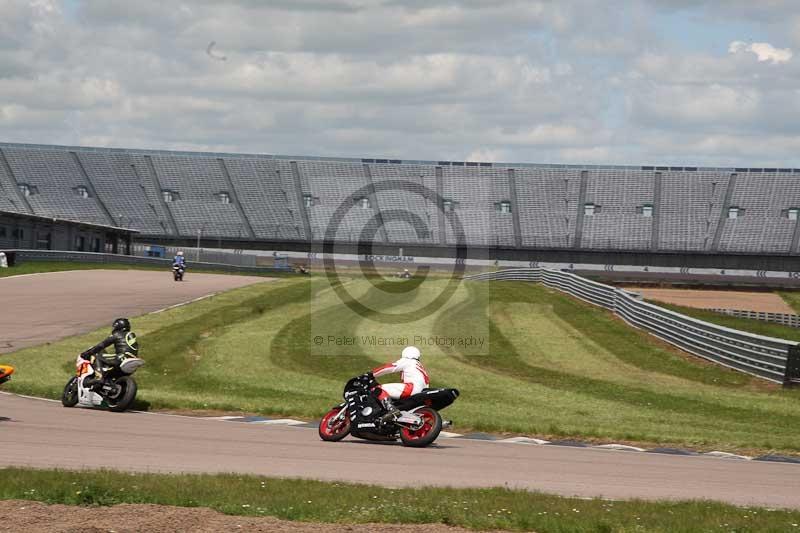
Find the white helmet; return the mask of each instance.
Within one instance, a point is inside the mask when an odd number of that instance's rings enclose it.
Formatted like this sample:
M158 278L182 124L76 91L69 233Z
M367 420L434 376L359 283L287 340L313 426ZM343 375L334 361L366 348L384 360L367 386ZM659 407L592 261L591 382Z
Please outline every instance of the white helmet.
M403 358L419 360L421 356L421 352L417 347L413 346L408 346L403 349L401 356Z
M182 251L178 251L177 254L177 256L183 256L184 254L184 252Z

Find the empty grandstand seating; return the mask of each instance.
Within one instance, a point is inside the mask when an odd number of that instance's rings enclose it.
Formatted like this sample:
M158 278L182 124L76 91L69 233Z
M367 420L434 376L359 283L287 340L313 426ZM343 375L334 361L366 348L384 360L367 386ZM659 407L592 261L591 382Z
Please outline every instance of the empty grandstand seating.
M435 244L440 242L438 219L439 214L437 206L435 168L431 166L391 164L369 164L368 169L376 189L377 202L384 216L383 220L389 242Z
M659 249L675 251L711 251L714 238L719 221L729 180L730 173L715 171L661 171L661 199L659 207Z
M306 239L290 166L286 165L280 172L274 160L252 158L233 157L225 159L225 164L236 193L257 237L263 239Z
M512 210L501 213L499 204L504 201L511 202L511 193L509 189L508 172L506 168L447 166L442 168L442 198L455 201L455 210L447 212L446 238L448 244L457 244L458 236L455 231L459 224L463 230L466 244L485 246L514 246L513 214Z
M596 169L587 172L587 185L584 206L583 232L581 246L586 248L614 250L633 249L648 249L651 243L653 218L643 216L643 206L654 204L654 172L629 169ZM593 215L585 209L585 204L592 204L596 207Z
M523 247L540 248L567 248L573 246L576 227L577 206L580 184L580 171L542 168L514 168L517 200L520 221L521 243Z
M365 239L371 242L380 242L383 236L377 231L378 223L376 218L377 210L369 197L368 184L363 165L359 163L324 161L299 161L297 165L300 173L303 193L311 197L313 205L307 208L313 240L331 239L341 241L354 241ZM365 198L370 202L370 206L352 205L355 196Z
M567 249L774 254L797 254L800 237L800 171L785 169L549 165L385 160L200 153L0 144L0 210L134 228L146 236L209 237L223 239L291 240L319 242L329 236L338 241L406 245L457 245L457 228L461 226L467 246L487 248ZM20 195L21 187L34 194Z
M113 218L115 226L134 228L146 233L160 234L166 232L167 224L165 215L159 216L159 211L152 203L139 176L134 168L134 161L130 155L122 153L78 152L78 156L95 188L98 196L107 207Z
M26 210L17 205L16 193L10 190L11 186L4 182L2 174L3 174L3 170L0 166L0 210L15 212L26 212Z
M28 200L35 213L45 213L50 216L99 224L114 224L106 215L95 197L82 197L77 194L80 187L91 188L84 177L72 153L65 150L31 150L8 148L2 148L5 157L17 183L29 186L32 191L35 187L36 193L31 195Z
M166 206L172 213L180 235L194 235L199 234L217 237L246 238L248 234L245 222L233 204L222 204L221 193L230 194L230 187L224 175L220 161L214 158L207 157L163 155L151 155L152 165L162 191L168 191L176 195Z
M785 173L737 173L729 205L743 210L740 216L726 220L719 246L719 251L746 252L751 251L775 253L789 253L793 232L797 224L796 220L789 220L787 210L793 208L800 208L800 177Z
M28 212L26 205L20 205L20 200L16 190L17 184L10 176L5 163L2 152L0 150L0 210L15 212Z

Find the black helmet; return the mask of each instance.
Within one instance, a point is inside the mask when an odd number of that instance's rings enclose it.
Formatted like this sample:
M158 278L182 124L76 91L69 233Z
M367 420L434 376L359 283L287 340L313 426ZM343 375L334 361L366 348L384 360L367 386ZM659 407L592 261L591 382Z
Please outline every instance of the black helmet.
M127 318L118 318L113 321L112 327L112 332L123 331L130 331L131 327L130 322Z

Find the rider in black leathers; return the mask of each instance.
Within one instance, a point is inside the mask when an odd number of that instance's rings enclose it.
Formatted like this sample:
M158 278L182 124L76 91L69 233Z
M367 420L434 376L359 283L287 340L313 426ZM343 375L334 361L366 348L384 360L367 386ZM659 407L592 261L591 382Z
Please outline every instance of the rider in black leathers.
M131 330L130 321L126 318L118 318L113 322L111 334L104 340L81 354L81 358L91 362L94 372L92 377L84 381L84 386L90 387L103 382L102 366L118 366L123 355L138 356L139 347L136 335ZM113 345L115 354L102 354L103 350Z

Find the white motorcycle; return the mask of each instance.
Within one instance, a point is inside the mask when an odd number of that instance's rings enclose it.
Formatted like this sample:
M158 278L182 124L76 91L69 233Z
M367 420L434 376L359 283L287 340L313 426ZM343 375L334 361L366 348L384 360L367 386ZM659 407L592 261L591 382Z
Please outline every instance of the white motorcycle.
M107 407L110 411L121 412L129 408L135 400L138 388L136 382L131 376L138 368L144 364L144 360L131 356L123 356L119 365L103 367L103 383L93 385L91 388L84 386L84 381L95 373L92 364L79 356L76 362L76 374L66 383L62 396L62 405L66 407L72 407L76 406L92 408L97 407Z

